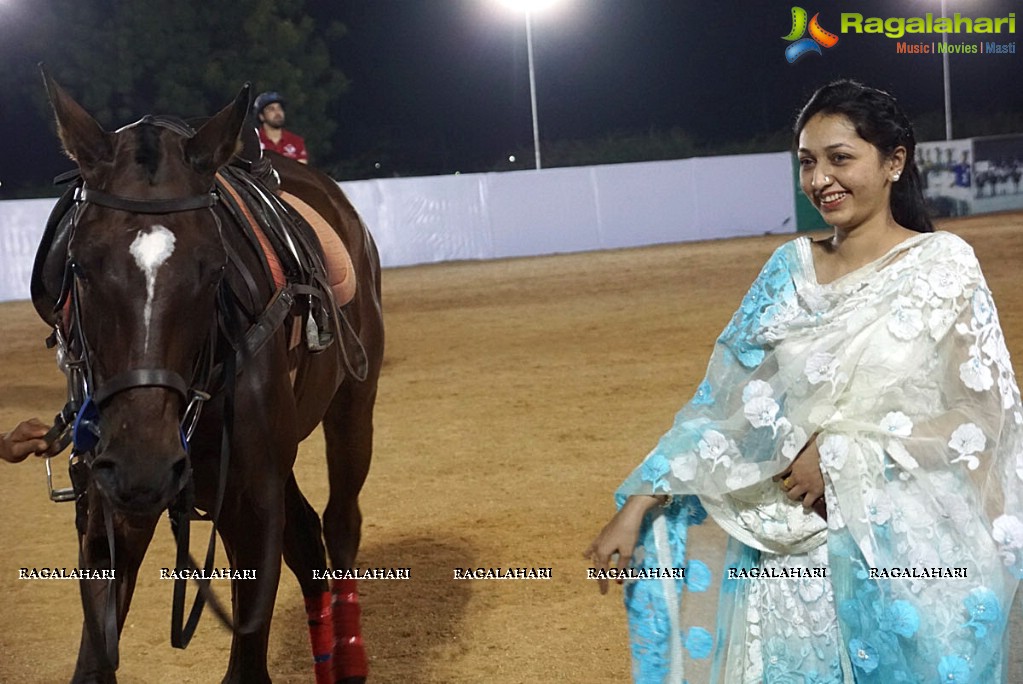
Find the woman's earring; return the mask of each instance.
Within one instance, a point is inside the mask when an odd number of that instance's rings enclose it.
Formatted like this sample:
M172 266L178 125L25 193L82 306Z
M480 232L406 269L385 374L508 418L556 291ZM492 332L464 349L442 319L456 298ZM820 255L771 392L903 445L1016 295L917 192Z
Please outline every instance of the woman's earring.
M898 181L900 177L900 174L901 173L897 172L893 174L892 179L893 182L897 182Z

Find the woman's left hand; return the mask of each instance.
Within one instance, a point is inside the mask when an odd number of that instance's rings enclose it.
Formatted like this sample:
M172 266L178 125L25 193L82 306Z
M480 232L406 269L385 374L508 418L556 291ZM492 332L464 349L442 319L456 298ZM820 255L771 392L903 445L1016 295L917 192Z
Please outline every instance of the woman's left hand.
M820 466L820 456L816 441L818 435L814 435L798 454L788 469L773 478L775 482L779 481L788 498L794 501L801 499L805 508L810 509L816 501L824 496L825 485Z

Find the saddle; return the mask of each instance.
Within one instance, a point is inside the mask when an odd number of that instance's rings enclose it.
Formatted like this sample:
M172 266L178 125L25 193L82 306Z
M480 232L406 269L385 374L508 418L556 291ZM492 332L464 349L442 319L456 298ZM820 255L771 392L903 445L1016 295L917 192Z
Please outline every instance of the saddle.
M273 283L276 291L289 288L294 295L306 298L307 317L306 340L309 350L316 352L325 350L340 331L334 323L334 313L344 302L338 302L327 276L327 270L316 233L302 215L295 211L251 175L236 167L228 166L217 173L216 188L220 201L218 211L225 211L242 230L254 250L259 254L265 277ZM250 319L259 312L248 311ZM253 285L248 288L254 293Z
M362 345L347 319L345 308L355 296L355 279L351 259L338 234L313 209L294 196L279 193L279 180L271 163L243 133L244 151L216 175L215 190L219 200L214 208L223 223L233 223L259 257L266 282L272 283L275 292L266 308L243 307L244 317L251 323L246 346L252 353L279 327L290 312L306 322L301 327L296 319L292 334L292 349L304 334L307 348L314 353L323 352L338 340L343 361L356 380L365 377L366 360ZM31 283L32 302L40 318L53 328L62 323L69 285L68 248L73 229L76 205L81 197L83 182L77 169L57 177L54 182L70 184L50 213L34 262ZM230 244L227 250L246 283L252 300L257 296L256 276L246 269ZM183 121L169 117L148 116L141 121L173 128L189 136L195 131ZM255 139L254 130L245 132Z
M230 190L231 179L244 182L247 178L255 181L282 201L281 205L291 213L291 218L297 220L294 230L306 232L311 228L320 249L318 253L322 258L326 276L338 307L343 307L354 298L356 281L350 256L342 241L324 217L297 196L281 191L279 178L270 158L262 154L255 130L246 128L241 135L242 146L232 163L232 168L247 171L247 176L232 173L230 178L225 178L223 173L218 174L218 190ZM272 269L278 269L280 265L278 257L280 245L261 241ZM282 274L274 270L275 281L280 287ZM258 222L254 227L258 237L260 231ZM280 206L276 205L272 209L280 212Z

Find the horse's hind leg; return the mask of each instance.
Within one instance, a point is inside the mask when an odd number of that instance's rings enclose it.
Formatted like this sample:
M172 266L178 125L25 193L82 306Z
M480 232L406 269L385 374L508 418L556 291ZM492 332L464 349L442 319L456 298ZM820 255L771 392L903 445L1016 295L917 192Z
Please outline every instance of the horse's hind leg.
M114 587L117 597L117 634L118 640L126 618L137 579L138 571L154 532L159 517L129 518L114 513L113 523L116 562ZM110 568L109 545L99 493L93 488L89 490L90 510L84 536L79 540L83 550L82 567L94 570L106 570ZM81 643L72 683L116 682L115 671L100 663L99 650L104 648L104 643L94 644L88 624L83 624ZM104 621L110 582L105 579L81 579L83 601L90 600L95 622L93 626L100 641L106 638Z
M361 533L361 514L358 503L358 496L367 476L371 458L373 430L372 419L376 388L375 376L362 383L345 382L335 396L323 421L330 481L330 496L324 515L324 537L334 570L354 569ZM334 631L336 643L334 655L336 680L347 684L365 681L368 667L361 632L357 585L355 579L337 579L332 581Z
M304 599L314 660L314 669L317 684L333 684L335 680L332 657L334 645L331 599L327 578L327 566L319 516L301 493L293 472L285 486L285 507L284 560L299 581Z

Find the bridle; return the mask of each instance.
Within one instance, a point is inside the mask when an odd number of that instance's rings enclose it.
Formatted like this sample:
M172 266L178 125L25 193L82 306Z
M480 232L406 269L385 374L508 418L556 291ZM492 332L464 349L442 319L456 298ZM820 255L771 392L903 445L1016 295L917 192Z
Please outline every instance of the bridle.
M98 413L99 407L115 395L142 387L161 387L178 395L184 407L181 422L182 445L186 451L204 402L208 400L213 368L217 327L213 325L206 350L196 362L191 381L186 381L177 371L167 368L132 368L122 371L99 386L95 383L90 360L90 347L83 328L78 264L69 257L56 307L60 311L71 298L69 317L64 321L70 338L61 340L58 325L56 341L68 367L78 369L79 378L73 382L70 374L70 395L75 407L76 422L73 436L76 453L92 452L99 440L98 425L94 419L83 425L84 413L89 406ZM223 242L221 220L214 211L218 198L213 188L203 193L165 199L147 199L111 194L90 188L83 183L76 188L74 198L76 205L72 219L72 236L76 233L83 213L89 205L132 214L173 214L209 210ZM131 126L147 124L169 129L185 137L191 138L195 133L187 124L171 117L156 117L149 115ZM69 353L76 347L79 353L78 359L69 359Z
M89 355L90 348L82 327L78 263L69 258L57 310L62 309L70 296L70 316L66 324L69 335L78 337L79 359L67 363L82 369L81 388L70 388L69 396L73 399L78 395L81 400L76 409L76 420L73 435L76 453L91 453L99 439L98 424L93 420L81 430L83 414L90 406L97 412L102 404L121 392L144 387L157 387L171 390L180 397L184 407L181 428L183 446L186 450L204 401L208 399L216 338L216 325L212 330L207 348L196 364L192 382L188 382L176 371L164 368L135 368L122 371L98 387L94 381ZM72 218L71 235L75 234L82 215L89 204L132 214L172 214L209 209L223 243L221 222L213 208L219 199L213 188L204 193L168 199L140 199L109 194L88 187L83 183L76 188L73 199L76 204ZM133 125L148 124L169 129L190 139L196 132L185 123L172 117L147 115ZM70 347L65 346L60 349L66 357Z
M94 408L97 412L101 406L114 396L128 390L146 387L157 387L170 390L180 397L184 407L181 423L182 441L186 451L204 401L208 400L216 340L216 325L211 331L207 345L197 361L191 382L186 381L177 371L165 368L132 368L120 372L99 386L94 380L90 359L90 347L82 326L82 319L79 282L80 274L77 263L70 259L62 293L57 306L62 307L70 296L70 315L66 322L69 335L78 338L79 359L68 363L82 367L82 401L78 408L78 421L73 436L77 453L87 453L94 449L99 438L98 426L95 422L83 427L93 434L91 438L80 430L82 412ZM92 190L82 184L75 193L76 208L72 221L72 235L76 232L78 221L89 204L134 214L168 214L210 209L219 233L221 229L221 222L213 210L218 198L214 192L171 199L150 200L123 197ZM68 347L61 349L67 355Z

